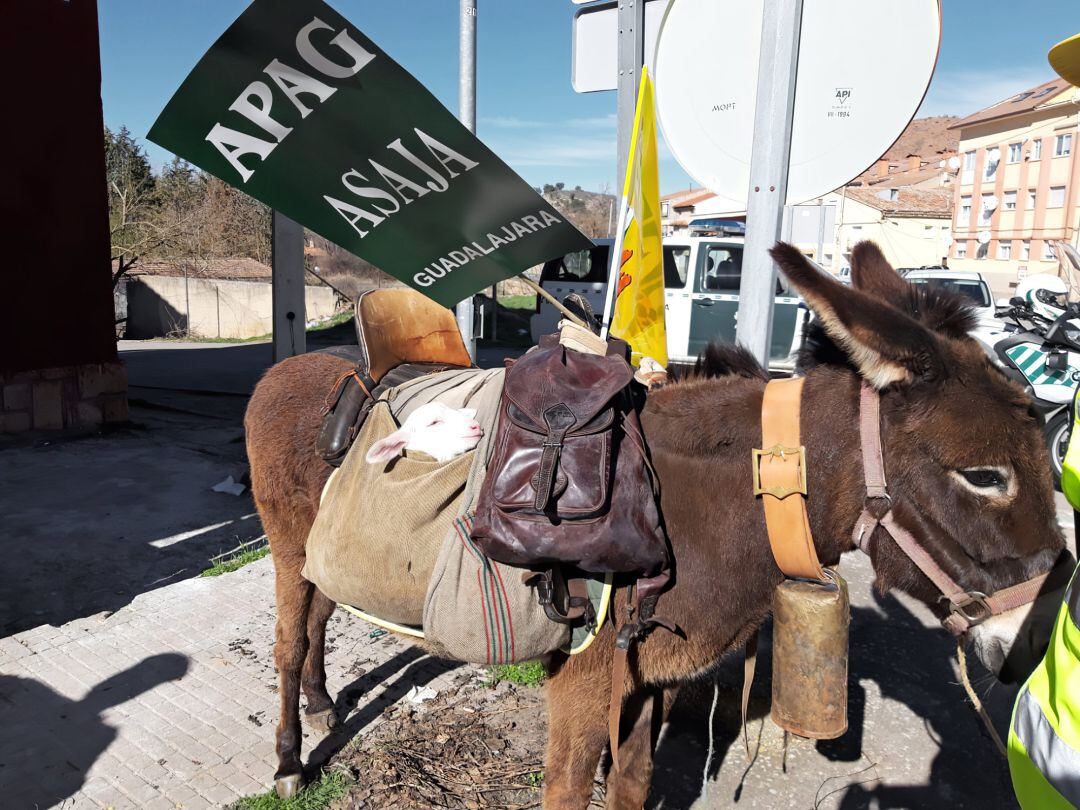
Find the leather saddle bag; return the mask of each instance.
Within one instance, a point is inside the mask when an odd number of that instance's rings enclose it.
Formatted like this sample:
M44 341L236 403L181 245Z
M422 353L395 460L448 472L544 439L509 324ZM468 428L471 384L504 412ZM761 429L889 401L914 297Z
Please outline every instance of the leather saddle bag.
M648 575L667 567L668 555L657 506L655 485L630 386L633 372L626 359L627 345L613 340L606 356L578 353L559 344L557 334L541 338L539 346L508 366L492 456L478 502L472 537L483 553L503 564L540 567L562 562L590 572L636 572Z

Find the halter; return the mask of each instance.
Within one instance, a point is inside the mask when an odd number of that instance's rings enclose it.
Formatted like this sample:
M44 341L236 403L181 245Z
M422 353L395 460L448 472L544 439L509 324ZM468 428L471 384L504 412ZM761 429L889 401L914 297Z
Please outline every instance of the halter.
M896 523L892 513L892 500L887 491L881 442L880 397L877 391L863 383L861 387L859 424L866 493L863 510L854 528L852 539L859 549L869 555L869 540L879 525L893 540L900 549L935 585L949 605L949 615L941 622L953 635L959 637L989 618L1033 602L1037 597L1051 570L1015 585L986 594L978 591L966 591L948 575L911 533ZM873 501L883 501L889 506L881 518L875 518L868 508Z

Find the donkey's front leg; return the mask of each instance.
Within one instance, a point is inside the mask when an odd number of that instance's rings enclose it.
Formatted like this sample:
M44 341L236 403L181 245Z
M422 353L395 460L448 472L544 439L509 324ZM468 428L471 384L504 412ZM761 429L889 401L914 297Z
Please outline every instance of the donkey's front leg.
M632 723L631 729L621 742L619 752L621 769L616 772L613 766L606 776L606 807L610 810L642 810L648 797L653 770L653 756L662 726L677 694L677 689L644 688L636 691L625 701L622 720L623 728Z
M280 717L277 732L276 748L278 759L278 768L275 774L275 786L279 797L288 798L299 792L302 781L301 746L302 742L299 709L299 700L301 684L301 672L308 648L307 629L307 616L314 586L302 578L297 567L289 567L285 561L276 561L276 590L278 618L275 633L274 655L279 674Z
M597 674L604 670L582 665L578 658L571 658L548 682L546 690L548 714L548 739L544 779L545 785L543 807L547 810L586 810L592 794L594 777L607 737L608 682Z

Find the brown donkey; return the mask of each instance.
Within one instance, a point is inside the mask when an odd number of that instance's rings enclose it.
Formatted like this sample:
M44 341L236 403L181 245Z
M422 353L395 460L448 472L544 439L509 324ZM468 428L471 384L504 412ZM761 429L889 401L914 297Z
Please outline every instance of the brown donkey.
M852 254L853 290L818 272L791 246L778 245L773 256L818 317L802 359L806 380L800 421L808 458L810 523L822 563L832 565L855 546L850 538L865 501L858 424L860 387L865 381L880 392L884 457L896 522L913 533L941 567L964 588L989 593L1050 569L1064 544L1055 520L1051 478L1039 424L1022 390L995 369L967 332L973 319L957 299L914 289L892 271L874 244L862 243ZM745 351L712 347L693 377L650 394L642 419L661 484L663 511L676 565L673 585L660 598L658 612L685 631L685 639L659 630L638 644L624 685L622 770L608 774L608 807L641 808L650 787L656 713L666 711L677 686L712 669L726 653L738 649L765 619L780 575L771 555L761 505L751 496L751 449L760 445L760 410L766 375ZM324 626L335 605L301 577L305 542L329 470L313 452L322 398L346 362L327 355L305 355L284 361L267 372L252 397L245 421L253 491L275 558L278 614L275 657L280 674L281 719L277 731L279 793L295 792L301 773L299 691L306 693L308 719L321 729L336 725L323 667ZM586 653L553 661L547 691L549 721L544 807L579 810L588 804L594 772L604 750L614 632L609 624ZM992 617L969 632L979 657L993 672L1033 666L1045 646L1056 605L1046 596L1035 605L1045 621L1027 608ZM901 588L943 613L939 592L880 527L864 545L872 559L879 589Z

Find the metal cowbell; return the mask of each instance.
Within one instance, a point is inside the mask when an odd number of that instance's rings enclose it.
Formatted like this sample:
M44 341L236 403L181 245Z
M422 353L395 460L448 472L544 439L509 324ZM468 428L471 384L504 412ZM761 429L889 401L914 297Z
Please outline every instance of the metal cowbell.
M826 569L830 582L786 580L777 587L773 600L773 625L772 720L782 728L800 736L816 739L835 739L847 731L848 642L850 617L847 583L834 570Z

